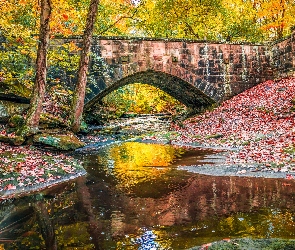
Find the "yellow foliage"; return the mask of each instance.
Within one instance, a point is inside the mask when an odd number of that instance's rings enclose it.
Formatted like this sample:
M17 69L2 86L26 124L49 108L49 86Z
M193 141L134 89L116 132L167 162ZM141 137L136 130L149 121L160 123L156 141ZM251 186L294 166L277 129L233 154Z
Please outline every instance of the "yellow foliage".
M136 83L127 85L113 92L104 98L103 100L107 106L110 106L117 110L121 110L122 113L128 112L132 113L145 114L151 113L172 112L173 114L175 107L183 108L184 106L178 101L163 91L157 88L147 84Z

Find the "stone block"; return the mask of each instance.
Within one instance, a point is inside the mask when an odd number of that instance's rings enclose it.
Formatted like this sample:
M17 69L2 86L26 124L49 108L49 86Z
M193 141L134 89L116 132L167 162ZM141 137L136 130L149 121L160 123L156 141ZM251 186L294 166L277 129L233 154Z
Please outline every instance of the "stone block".
M203 60L199 60L198 63L198 67L206 67L205 61Z
M208 63L210 68L214 67L214 60L209 60L209 62Z
M207 46L200 46L199 49L199 55L204 55L208 54L208 48L205 47Z

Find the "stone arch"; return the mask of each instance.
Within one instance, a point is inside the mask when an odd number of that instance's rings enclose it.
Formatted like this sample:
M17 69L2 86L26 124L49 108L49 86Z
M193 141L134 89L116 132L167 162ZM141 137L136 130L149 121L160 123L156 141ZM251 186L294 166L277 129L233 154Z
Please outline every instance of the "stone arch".
M95 104L100 102L102 99L104 97L110 93L123 86L134 83L143 83L151 85L160 89L167 93L182 103L189 108L194 109L200 110L209 106L216 102L200 90L189 83L175 76L159 71L148 70L144 71L138 72L123 78L109 86L104 89L88 102L85 105L84 109L87 113Z

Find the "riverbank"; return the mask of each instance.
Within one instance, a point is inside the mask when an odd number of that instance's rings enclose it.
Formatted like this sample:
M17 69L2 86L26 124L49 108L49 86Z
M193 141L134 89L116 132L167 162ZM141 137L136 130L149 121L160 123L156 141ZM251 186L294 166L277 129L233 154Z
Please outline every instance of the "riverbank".
M168 140L173 144L202 146L230 150L226 156L225 165L227 170L232 166L236 175L270 177L277 178L275 177L295 178L295 149L294 145L295 141L295 115L293 106L295 95L295 78L288 78L277 81L267 81L244 92L223 103L218 107L212 111L207 111L199 116L187 120L180 124L175 124L171 127L171 131L168 135L159 133L144 139L151 140ZM205 173L209 174L208 169L203 167L202 172L200 167L200 173ZM215 174L214 170L210 170L210 174ZM257 174L262 172L266 172L263 174Z
M10 146L4 143L0 143L0 201L13 197L37 191L78 177L86 174L81 162L78 161L72 157L57 151L55 152L32 146Z

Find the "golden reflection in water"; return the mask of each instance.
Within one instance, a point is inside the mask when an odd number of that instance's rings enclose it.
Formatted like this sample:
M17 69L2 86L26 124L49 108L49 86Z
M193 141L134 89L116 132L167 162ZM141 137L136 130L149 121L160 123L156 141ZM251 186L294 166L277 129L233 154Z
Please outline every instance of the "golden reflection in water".
M185 152L184 148L175 147L171 147L171 145L147 144L136 142L127 142L121 145L115 145L109 148L108 152L106 152L107 156L103 155L98 156L98 162L105 162L108 158L106 165L107 166L105 170L107 174L115 176L118 182L118 186L127 188L135 185L141 182L150 181L159 177L169 171L168 166L172 164L174 160Z

